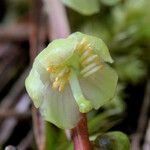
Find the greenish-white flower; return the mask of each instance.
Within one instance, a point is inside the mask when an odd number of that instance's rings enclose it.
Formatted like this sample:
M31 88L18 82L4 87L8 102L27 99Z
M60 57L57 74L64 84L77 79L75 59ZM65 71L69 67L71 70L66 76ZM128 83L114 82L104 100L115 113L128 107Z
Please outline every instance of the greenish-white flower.
M97 109L106 103L113 98L116 89L117 79L117 75L115 71L104 62L112 63L113 61L106 46L102 40L96 37L90 36L77 32L64 39L59 39L52 42L36 57L29 75L25 82L27 91L29 95L33 101L36 107L39 107L42 114L47 121L51 122L61 128L69 129L76 126L80 119L80 112L85 113L89 112L92 108Z

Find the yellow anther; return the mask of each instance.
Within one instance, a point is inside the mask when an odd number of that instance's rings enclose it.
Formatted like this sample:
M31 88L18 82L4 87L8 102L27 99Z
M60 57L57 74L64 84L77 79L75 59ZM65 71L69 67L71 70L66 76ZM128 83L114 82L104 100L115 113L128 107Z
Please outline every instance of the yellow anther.
M51 72L51 73L55 73L55 76L54 81L52 85L52 88L59 91L63 91L65 86L68 81L69 76L70 72L71 71L67 68L60 68L62 69L58 68L60 69L57 68L55 72Z
M91 56L91 50L88 50L84 51L80 58L81 62L82 61L88 57Z
M64 87L59 86L58 90L59 92L63 91Z
M98 61L97 62L98 58L97 60L98 56L97 55L93 55L89 57L82 62L83 67L84 66L87 65L92 62L94 61L96 64Z
M55 82L57 81L53 82L52 88L55 89L57 89L59 86L59 82Z
M59 92L64 90L65 85L66 83L65 82L61 82L58 89L59 91Z
M58 69L58 67L48 67L47 70L49 73L55 73Z
M58 81L60 79L57 77L56 76L55 81Z
M59 91L59 92L64 90L65 83L60 82L62 81L56 82L56 80L53 84L52 88Z
M90 47L89 43L88 43L86 38L83 38L81 42L78 44L76 48L80 55L81 53L82 55L83 50L84 52L85 46L86 48L88 44L88 47Z
M58 90L59 92L64 90L64 89L66 82L65 80L61 79L57 80L59 81L54 81L53 84L52 88Z
M88 44L86 45L85 45L84 49L87 50L92 50L91 45L92 44Z

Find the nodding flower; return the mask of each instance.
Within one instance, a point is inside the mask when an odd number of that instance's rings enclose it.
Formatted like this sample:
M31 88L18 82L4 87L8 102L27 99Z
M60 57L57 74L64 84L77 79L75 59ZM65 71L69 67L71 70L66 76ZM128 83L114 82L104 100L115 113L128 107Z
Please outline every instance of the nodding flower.
M116 72L110 67L105 63L107 62L112 63L113 61L105 44L102 40L96 37L90 36L78 32L71 34L68 38L55 40L48 45L35 59L33 66L25 82L26 88L29 95L33 101L36 107L39 107L42 114L46 120L52 123L61 128L68 129L72 128L76 126L80 119L80 113L86 113L93 109L97 109L112 99L115 93L118 78Z

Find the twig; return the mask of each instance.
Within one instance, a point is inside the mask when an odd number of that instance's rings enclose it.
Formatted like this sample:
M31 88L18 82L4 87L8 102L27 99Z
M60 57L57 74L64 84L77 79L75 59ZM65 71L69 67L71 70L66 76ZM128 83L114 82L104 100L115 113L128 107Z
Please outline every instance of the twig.
M10 26L11 25L7 26L0 26L0 41L24 41L28 39L29 31L28 24L23 23L21 24L14 24Z
M63 38L68 36L70 33L70 29L69 24L66 13L65 9L63 5L60 1L61 0L43 0L45 3L45 5L47 12L49 20L49 39L52 40L59 38Z
M6 42L10 41L21 42L30 40L29 39L29 35L30 37L31 31L29 30L34 30L35 27L33 27L33 23L31 22L29 23L13 24L14 25L9 26L11 25L7 26L2 26L1 24L0 29L0 41L8 41ZM46 29L42 27L41 26L41 31L40 35L43 35L39 37L42 39L43 37L45 40L46 36Z
M32 20L30 26L29 40L30 44L30 59L31 65L38 52L44 48L44 45L46 37L46 32L43 32L43 30L45 27L45 26L43 27L44 17L42 13L42 4L41 0L33 0L32 5L33 9L32 7L32 13L31 18ZM45 29L44 31L46 31Z
M32 19L29 41L30 41L30 63L32 64L34 59L39 51L41 50L44 45L45 39L43 38L41 38L41 34L42 18L42 13L41 4L42 6L41 0L33 0L33 4L32 5L33 9L32 16L31 15ZM34 130L34 135L37 146L39 150L44 150L45 146L45 127L44 122L42 118L37 109L33 106L32 107L32 114Z
M21 71L22 65L25 65L25 59L26 61L25 57L22 57L21 52L19 49L12 44L7 44L10 45L6 48L10 49L8 51L6 50L8 53L3 56L5 57L0 60L2 60L1 64L0 77L0 84L1 82L0 91L9 83L9 82L19 71L20 69Z
M140 145L145 129L148 119L149 118L147 118L150 106L150 81L149 79L147 83L146 90L144 100L142 105L141 112L139 117L137 130L135 134L135 135L132 136L132 150L140 150L141 145Z
M145 137L143 146L143 150L150 150L150 118L149 120L148 127L147 128Z
M45 141L46 143L45 138L45 125L43 120L38 110L33 106L32 107L32 116L34 124L33 125L34 129L33 127L34 131L35 138L37 145L38 149L40 150L44 150L45 148Z
M29 108L30 102L29 104L28 97L25 95L21 97L23 98L18 99L16 98L20 95L24 88L24 81L26 76L28 72L28 69L24 71L24 72L14 85L12 87L10 91L7 95L2 101L0 104L0 110L5 112L6 115L8 112L7 110L12 108L10 107L13 107L13 111L17 112L21 114L23 113L18 110L18 108L22 102L23 102L23 110L25 109L24 113L25 112L27 112L25 111ZM2 123L0 127L0 143L2 143L6 142L9 137L11 134L14 128L18 122L18 120L16 118L12 117L7 117ZM20 101L18 104L17 102L19 99ZM0 120L3 119L5 118L0 118ZM25 100L26 103L24 103ZM18 105L19 105L18 107L17 105ZM16 106L15 105L16 103Z
M5 110L9 108L15 103L17 102L17 98L18 96L24 88L24 83L26 75L27 77L28 69L24 71L24 72L20 77L15 83L12 87L10 91L7 95L2 101L0 104L0 110L4 110L3 109Z
M31 113L29 112L21 113L14 110L7 110L7 112L6 114L6 110L2 109L4 110L0 110L0 119L5 119L11 117L13 117L19 120L29 119L31 117Z
M14 128L18 122L18 120L16 118L12 117L6 119L2 122L0 130L0 143L5 143L10 136ZM29 98L25 93L19 100L19 101L14 108L15 111L22 113L29 111L30 101L29 102Z
M11 48L12 48L10 43L6 42L1 42L0 45L0 59L1 61L7 58L4 57L9 56L7 55L11 53Z

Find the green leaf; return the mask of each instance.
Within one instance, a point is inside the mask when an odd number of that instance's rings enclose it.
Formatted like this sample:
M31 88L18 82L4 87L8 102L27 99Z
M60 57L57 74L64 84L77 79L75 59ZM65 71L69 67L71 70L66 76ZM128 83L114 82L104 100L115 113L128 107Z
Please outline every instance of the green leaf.
M130 145L128 137L124 133L117 131L113 131L115 132L110 132L103 134L102 134L96 138L96 140L94 142L96 147L104 150L130 150Z
M98 0L62 0L64 4L78 12L84 15L91 15L99 12L100 8L100 5Z
M110 39L110 35L109 30L106 24L106 22L104 22L98 19L92 19L91 17L87 20L89 21L87 21L82 24L81 24L80 28L81 32L82 32L89 35L95 36L102 39L104 42L108 43L108 42Z
M115 67L118 74L120 80L124 81L128 81L134 83L134 84L140 82L143 77L145 76L147 71L146 72L146 67L144 63L139 59L134 56L128 57L130 56L126 57L128 56L124 57L117 58L117 62L115 63Z
M104 4L110 6L115 5L122 0L99 0Z
M106 129L107 127L108 126L112 123L112 120L109 124L108 121L108 117L112 116L112 111L106 111L101 113L100 113L92 118L88 123L88 130L90 135L95 133L99 131L103 131L101 130L100 129L104 126ZM107 121L107 126L106 125L105 121L106 123ZM105 123L105 127L104 125Z
M56 149L57 144L58 140L58 135L61 133L59 132L61 131L57 130L56 129L53 125L48 122L45 122L45 131L46 129L45 134L45 138L46 142L45 143L45 150L54 149Z

